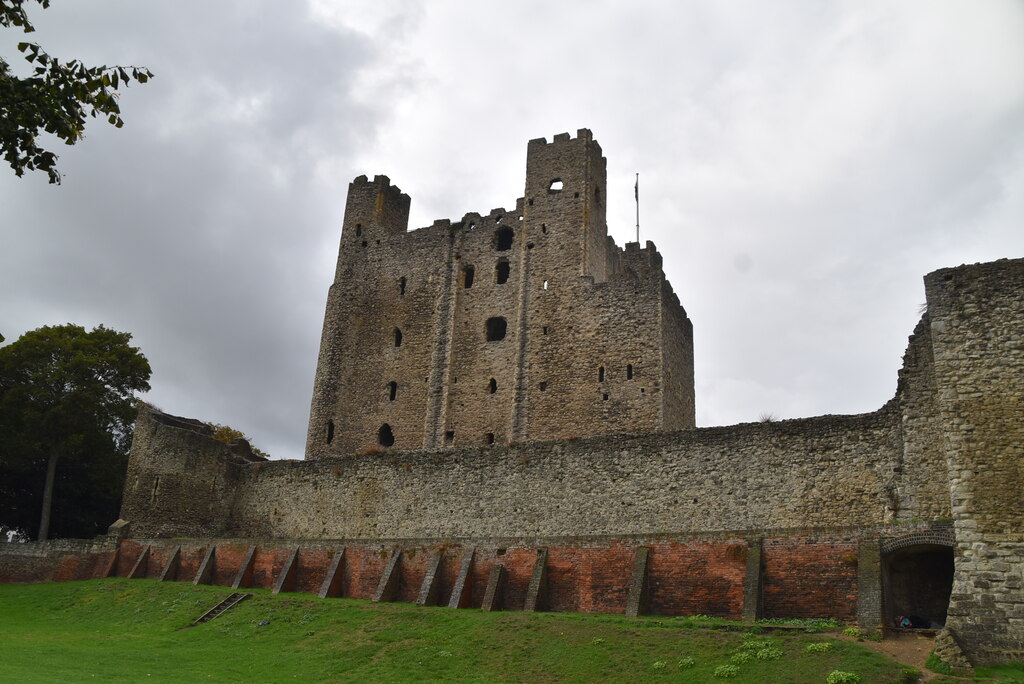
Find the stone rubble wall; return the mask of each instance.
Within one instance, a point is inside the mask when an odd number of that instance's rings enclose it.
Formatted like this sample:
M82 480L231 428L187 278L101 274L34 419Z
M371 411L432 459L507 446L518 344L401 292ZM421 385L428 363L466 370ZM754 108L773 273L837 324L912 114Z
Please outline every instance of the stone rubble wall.
M1024 260L1017 259L939 270L925 277L942 443L947 463L957 549L954 580L947 626L970 660L978 663L1024 661L1024 295Z

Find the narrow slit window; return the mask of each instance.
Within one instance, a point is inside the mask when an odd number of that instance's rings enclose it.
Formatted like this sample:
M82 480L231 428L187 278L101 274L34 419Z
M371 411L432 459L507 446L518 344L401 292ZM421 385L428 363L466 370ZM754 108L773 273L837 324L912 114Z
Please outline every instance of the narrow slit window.
M542 392L546 391L548 385L549 384L545 381L539 383L539 390Z
M463 287L467 289L472 287L475 274L475 268L470 265L466 265L463 270Z
M388 383L388 395L389 401L395 401L397 394L397 390L398 386L396 381L392 381Z
M626 376L627 380L629 380L633 379L634 373L633 365L631 364L627 364L626 369Z
M362 235L362 224L357 223L355 227L355 233L356 237L361 237Z
M328 420L327 424L326 435L326 442L329 446L332 442L334 437L334 432L335 428L332 420Z
M495 247L497 251L507 251L511 249L514 241L514 232L512 228L508 227L502 227L495 233Z
M399 279L399 292L400 296L404 296L406 290L407 280L404 276Z
M548 280L544 280L542 285L542 289L545 290L547 290L549 286L549 282Z
M493 317L486 320L486 337L487 341L499 341L505 338L507 330L507 322L505 318L501 317Z
M497 390L497 383L495 378L490 378L488 385L488 390L490 394L495 394Z
M378 442L381 446L388 447L393 446L395 442L394 434L390 425L385 422L378 431Z
M502 259L497 262L495 272L495 282L498 284L504 284L508 281L510 272L510 265L508 259Z
M393 332L394 343L394 347L401 347L403 340L403 334L399 328L395 328Z
M598 381L600 382L604 382L605 378L605 369L602 365L598 370Z

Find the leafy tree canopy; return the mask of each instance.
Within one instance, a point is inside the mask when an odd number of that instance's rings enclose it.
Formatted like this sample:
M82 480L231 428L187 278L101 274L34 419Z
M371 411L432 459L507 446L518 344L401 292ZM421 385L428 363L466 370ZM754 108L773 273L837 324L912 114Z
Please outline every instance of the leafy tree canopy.
M16 341L0 349L0 526L25 532L34 531L39 522L39 538L49 537L51 502L54 536L89 537L105 529L117 517L135 413L136 393L148 390L151 371L148 361L130 342L131 335L100 326L88 332L80 326L46 326L25 334Z
M0 152L19 178L26 170L42 170L48 174L50 183L60 183L60 175L56 167L57 155L38 146L37 137L41 131L52 134L71 146L83 138L87 116L106 118L109 123L119 128L123 125L115 91L122 85L127 86L132 80L145 84L153 75L147 68L114 66L87 67L80 60L61 61L51 56L36 43L20 42L17 48L28 62L34 65L32 76L20 79L12 73L8 62L0 56ZM23 7L28 0L0 0L0 27L21 28L26 34L35 31ZM44 8L49 6L51 0L34 0Z

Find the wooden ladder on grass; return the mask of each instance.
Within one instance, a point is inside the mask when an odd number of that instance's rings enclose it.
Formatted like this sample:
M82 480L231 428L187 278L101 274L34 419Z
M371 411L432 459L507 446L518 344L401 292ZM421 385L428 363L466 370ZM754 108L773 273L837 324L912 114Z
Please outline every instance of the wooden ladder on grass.
M213 607L192 623L194 625L204 623L214 619L241 602L253 596L251 593L233 593Z

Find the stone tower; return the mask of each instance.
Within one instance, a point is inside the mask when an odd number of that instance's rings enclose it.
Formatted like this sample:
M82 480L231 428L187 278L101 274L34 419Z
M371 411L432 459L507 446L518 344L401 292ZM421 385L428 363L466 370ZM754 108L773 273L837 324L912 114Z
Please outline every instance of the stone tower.
M383 449L418 449L571 438L595 434L681 429L694 427L692 326L661 269L661 257L652 244L629 243L623 251L608 237L605 218L606 160L589 130L580 129L574 139L567 134L529 142L525 193L513 210L495 209L485 215L470 213L454 224L447 220L407 232L410 199L383 176L356 178L350 185L335 279L329 293L311 410L306 458Z

